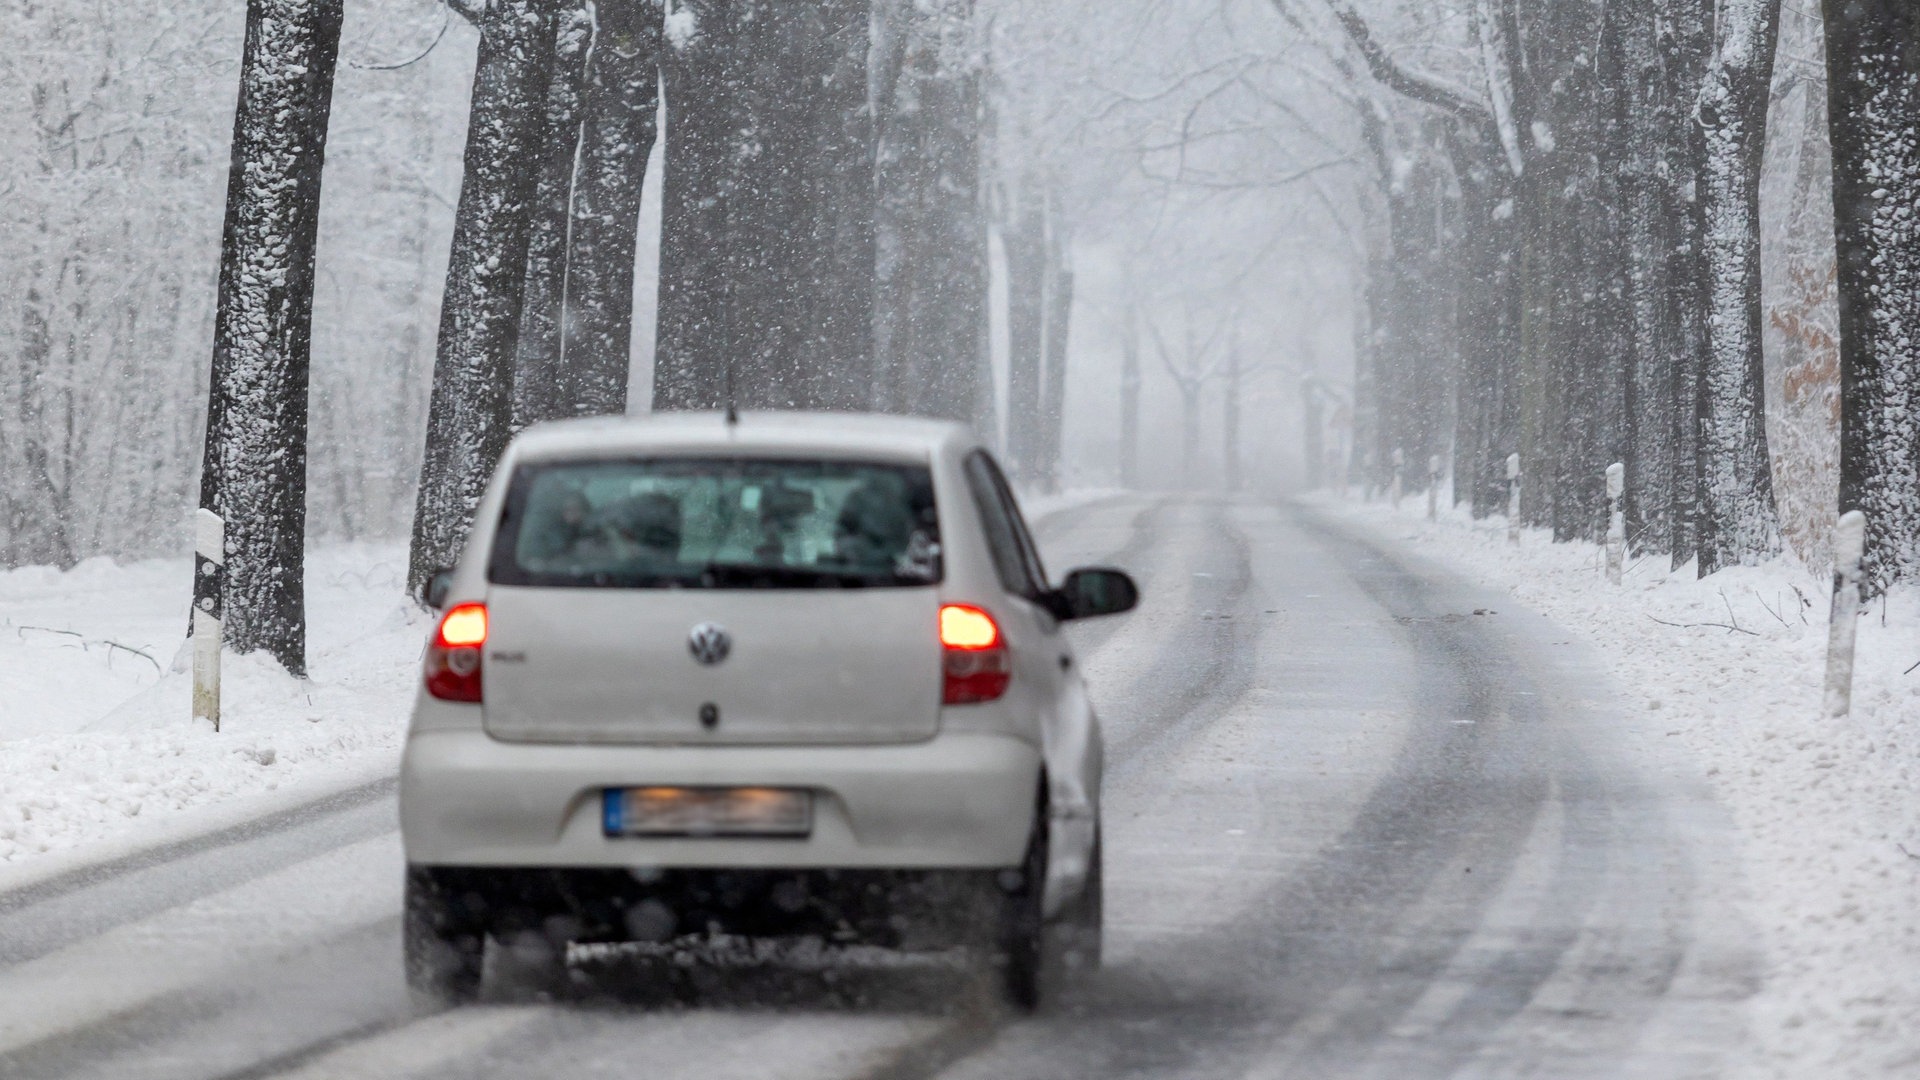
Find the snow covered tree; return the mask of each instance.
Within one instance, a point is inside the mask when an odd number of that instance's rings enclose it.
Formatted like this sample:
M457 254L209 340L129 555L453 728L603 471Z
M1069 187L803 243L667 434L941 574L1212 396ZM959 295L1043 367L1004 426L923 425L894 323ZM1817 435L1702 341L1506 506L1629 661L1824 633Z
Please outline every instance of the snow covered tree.
M555 22L554 69L549 86L527 264L527 279L515 368L514 427L571 416L625 413L633 318L632 297L640 202L646 163L657 131L658 58L663 10L660 0L601 0L596 4L564 6Z
M448 270L409 561L408 588L416 594L435 570L454 564L461 552L481 494L511 435L513 376L538 169L529 167L545 147L542 130L553 58L555 12L552 0L493 0L479 17L480 50L475 72L465 166Z
M1721 6L1717 50L1701 92L1697 114L1706 140L1701 190L1709 286L1708 359L1700 378L1698 555L1703 576L1724 566L1754 563L1779 551L1780 537L1767 447L1762 336L1759 193L1775 52L1779 34L1780 0L1733 0Z
M1612 460L1629 462L1628 507L1640 544L1671 550L1677 565L1699 551L1701 572L1761 558L1779 547L1766 438L1759 262L1759 185L1780 6L1771 0L1734 3L1568 0L1483 0L1455 13L1401 8L1402 31L1426 39L1447 35L1446 71L1420 71L1386 48L1354 5L1334 0L1336 23L1377 83L1448 118L1440 134L1461 204L1460 348L1456 468L1480 513L1499 507L1504 456L1517 449L1530 477L1522 512L1563 539L1597 536L1602 518L1601 473ZM1398 415L1391 401L1408 367L1388 350L1365 366L1377 427L1375 461L1432 424ZM1408 306L1377 282L1373 351L1391 343ZM1397 254L1374 271L1427 289L1433 275L1410 270ZM1400 183L1419 159L1395 147ZM1307 22L1287 0L1272 0L1298 24Z
M573 414L563 342L571 224L581 137L584 86L593 30L594 11L584 2L569 0L560 5L553 27L551 74L548 82L526 260L526 274L515 360L512 404L514 429Z
M340 0L250 0L235 120L212 365L203 503L226 520L225 635L236 652L267 651L296 676L305 674L304 552L309 377L315 257L323 163L342 15Z
M945 417L989 426L993 386L987 351L988 228L982 186L981 74L974 37L972 0L919 3L908 0L877 0L874 25L881 33L874 42L875 172L875 298L873 311L874 405L881 410Z
M1920 578L1920 9L1908 0L1826 0L1825 9L1838 268L1840 350L1842 388L1840 510L1863 510L1869 523L1865 578L1874 589Z
M1694 115L1711 45L1706 12L1699 0L1630 0L1610 7L1610 36L1619 45L1622 115L1617 121L1622 138L1618 183L1623 209L1626 285L1631 324L1632 371L1626 390L1632 432L1623 457L1628 479L1625 503L1630 533L1643 550L1670 553L1675 567L1693 559L1698 457L1696 451L1697 372L1705 353L1705 282L1698 178L1703 156L1700 127Z
M1002 186L1000 199L1000 223L1006 266L1008 384L1007 397L1007 454L1011 469L1024 480L1038 479L1045 465L1043 414L1046 389L1046 288L1048 247L1044 192L1037 183L1016 181Z
M573 415L620 415L626 411L633 322L633 292L642 182L656 135L663 7L660 0L597 0L593 50L586 77L579 164L573 188L572 222L567 266L564 353L569 404Z
M668 117L654 402L661 409L716 408L731 399L744 408L864 408L870 404L874 289L872 121L868 96L869 10L857 3L790 4L766 0L680 0L665 12L663 62Z

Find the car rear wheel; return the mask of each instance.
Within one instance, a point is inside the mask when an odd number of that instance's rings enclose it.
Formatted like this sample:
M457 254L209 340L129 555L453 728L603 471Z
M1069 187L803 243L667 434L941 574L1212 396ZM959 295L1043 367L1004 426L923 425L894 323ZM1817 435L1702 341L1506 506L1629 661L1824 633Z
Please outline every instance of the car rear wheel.
M1052 928L1057 945L1056 953L1065 971L1076 974L1096 970L1102 963L1103 913L1104 902L1102 842L1097 830L1088 858L1087 874L1082 892L1061 912L1057 922Z
M1008 1003L1023 1012L1035 1011L1040 1004L1044 971L1048 954L1043 903L1049 853L1049 821L1043 788L1025 858L1016 876L1018 880L1002 901L999 949L1000 975L1003 993Z
M431 868L410 866L406 873L403 920L403 956L407 984L416 1001L424 1007L439 1008L471 1002L479 996L484 966L486 931L478 898L449 889Z

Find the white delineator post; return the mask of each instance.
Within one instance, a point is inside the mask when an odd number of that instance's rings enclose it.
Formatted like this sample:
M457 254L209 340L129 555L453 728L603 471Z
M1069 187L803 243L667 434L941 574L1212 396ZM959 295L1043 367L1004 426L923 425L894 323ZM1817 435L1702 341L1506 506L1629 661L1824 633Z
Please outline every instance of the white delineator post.
M1610 583L1617 585L1622 583L1625 548L1625 526L1622 500L1624 492L1624 464L1614 463L1608 467L1605 474L1607 495L1609 503L1609 520L1606 539L1607 576Z
M1862 512L1856 510L1840 515L1834 535L1834 587L1831 607L1824 710L1829 718L1843 718L1849 713L1860 600L1860 581L1866 519Z
M1400 504L1403 492L1404 454L1403 450L1396 448L1392 456L1393 474L1391 483L1390 496L1392 507L1397 510Z
M1520 539L1520 482L1521 472L1519 455L1515 453L1508 456L1506 464L1506 472L1508 484L1508 539L1510 544L1518 546Z
M207 508L200 508L195 515L195 558L193 612L193 632L194 636L192 705L194 720L209 720L217 733L220 726L220 689L224 578L224 521Z
M1437 489L1440 476L1441 462L1439 455L1434 455L1429 458L1428 466L1427 517L1429 522L1437 522Z

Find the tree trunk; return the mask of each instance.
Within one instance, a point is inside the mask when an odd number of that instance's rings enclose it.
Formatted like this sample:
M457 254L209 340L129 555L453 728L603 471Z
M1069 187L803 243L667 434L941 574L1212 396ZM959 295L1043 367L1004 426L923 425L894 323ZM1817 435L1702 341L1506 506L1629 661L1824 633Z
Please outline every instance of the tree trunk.
M627 409L638 222L646 164L656 138L662 22L661 0L599 0L596 34L585 85L580 160L574 191L572 229L567 274L564 349L569 415L622 415Z
M1380 365L1380 351L1374 325L1375 314L1380 310L1384 278L1383 257L1376 254L1369 261L1364 290L1364 302L1357 307L1355 325L1352 439L1345 482L1360 486L1363 499L1370 499L1378 486L1380 465L1374 450L1380 421L1378 369Z
M800 84L809 88L807 108L793 136L801 198L797 216L790 222L797 303L791 363L805 387L804 395L814 408L866 411L877 406L875 316L877 295L876 232L880 201L876 145L877 116L889 111L873 98L869 75L874 50L869 0L816 0L810 4L784 5L793 19Z
M582 102L594 15L581 0L560 0L553 25L551 70L540 133L535 190L532 202L524 289L514 368L512 407L512 430L573 414L573 388L564 354L564 314L570 250L569 238L581 138Z
M265 650L296 676L305 674L304 559L308 402L314 272L323 164L342 16L340 0L251 0L248 11L224 230L209 413L209 456L202 468L211 472L212 509L225 520L226 576L223 618L226 639L237 653Z
M715 408L731 399L744 408L865 408L870 402L871 308L875 286L871 236L872 158L864 74L869 12L848 0L803 6L772 0L702 0L680 4L666 17L664 60L668 117L655 408Z
M1027 483L1040 481L1044 465L1043 446L1046 259L1045 218L1037 184L1027 183L1008 193L1006 214L1001 224L1006 263L1008 362L1007 449L1014 471Z
M1707 267L1710 282L1709 353L1701 378L1700 459L1702 465L1699 570L1702 577L1724 566L1751 564L1780 551L1780 536L1766 438L1760 263L1759 189L1775 49L1778 37L1780 0L1736 0L1725 5L1718 53L1701 92L1699 113L1706 140L1702 187Z
M1318 376L1312 376L1299 383L1303 413L1302 418L1304 479L1308 490L1318 490L1327 484L1326 468L1325 425L1324 403Z
M1058 207L1056 202L1049 207L1048 254L1044 299L1044 347L1040 484L1047 491L1057 491L1061 484L1068 352L1075 281L1070 252L1070 241L1059 218Z
M1183 490L1191 491L1196 480L1201 416L1201 396L1204 386L1198 382L1183 382L1177 383L1181 395L1182 417L1182 440L1181 477Z
M1119 456L1119 477L1121 488L1132 489L1139 487L1139 428L1140 396L1142 379L1139 330L1134 311L1130 306L1121 316L1122 350L1122 366L1120 392Z
M929 4L878 0L871 88L876 112L876 298L872 321L877 408L970 421L983 431L991 427L994 394L988 343L988 229L981 180L980 79L972 59L973 0L938 0Z
M1242 485L1242 465L1240 444L1242 375L1241 360L1238 341L1229 341L1225 376L1226 383L1223 404L1222 438L1223 454L1223 473L1226 490L1231 493L1240 492Z
M51 323L37 273L31 273L22 313L19 386L16 413L20 476L6 484L8 546L0 566L47 565L68 569L78 561L71 535L71 524L62 510L48 439L46 401L54 381L49 375L53 348Z
M1513 366L1515 282L1509 256L1514 244L1512 178L1496 146L1486 146L1456 131L1449 133L1448 148L1461 189L1459 253L1462 275L1457 326L1460 369L1455 395L1455 500L1468 502L1476 519L1504 511L1506 503L1505 462L1517 439L1511 382Z
M536 170L528 167L544 145L540 129L553 56L552 35L555 12L549 0L495 0L483 14L463 178L448 269L409 563L408 588L416 594L431 574L458 561L481 495L510 437L513 370L524 286Z
M728 0L690 0L676 4L665 25L662 61L666 117L666 158L663 179L663 212L653 402L656 410L721 408L734 399L738 380L730 341L731 289L727 266L736 108Z
M1840 510L1862 510L1869 525L1864 581L1874 592L1920 577L1920 394L1920 211L1920 67L1920 10L1909 0L1826 0L1825 7L1838 261L1842 384Z

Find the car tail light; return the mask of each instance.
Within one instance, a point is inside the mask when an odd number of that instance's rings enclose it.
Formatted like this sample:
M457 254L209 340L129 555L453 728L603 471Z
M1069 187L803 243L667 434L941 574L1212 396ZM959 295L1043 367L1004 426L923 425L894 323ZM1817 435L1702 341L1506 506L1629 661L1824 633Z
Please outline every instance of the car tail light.
M943 649L943 703L950 706L995 701L1005 693L1011 678L1010 656L999 628L990 614L978 608L966 605L945 605L940 610L940 638Z
M443 617L429 646L425 661L425 686L431 695L442 700L479 703L482 699L482 652L488 636L488 614L484 604L469 603L454 606Z

